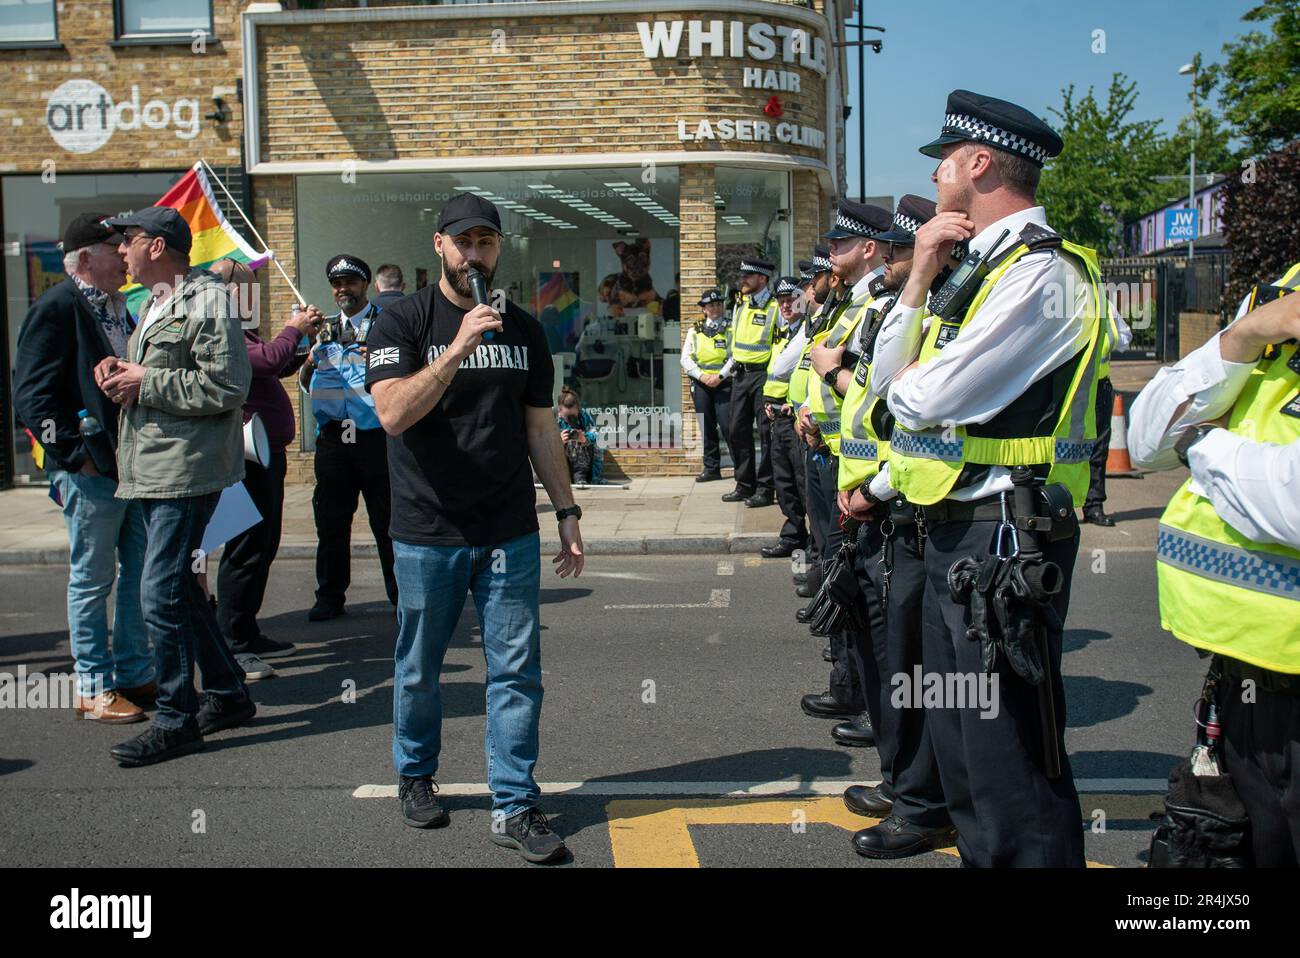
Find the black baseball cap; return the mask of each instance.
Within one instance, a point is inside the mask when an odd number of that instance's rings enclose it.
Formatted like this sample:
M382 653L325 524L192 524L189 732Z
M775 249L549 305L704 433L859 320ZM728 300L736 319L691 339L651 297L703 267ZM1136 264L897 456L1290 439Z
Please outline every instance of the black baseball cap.
M356 276L368 283L372 276L370 267L360 258L350 254L338 254L330 259L326 265L326 277L331 280L337 277L350 276Z
M129 227L137 227L149 236L163 238L167 246L188 257L192 246L192 235L189 225L175 208L163 206L146 207L126 216L111 218L104 221L106 226L118 229Z
M460 193L451 197L440 210L437 228L438 233L453 235L459 235L477 226L491 229L499 234L503 233L499 212L493 203L473 193Z
M977 142L1024 157L1041 168L1048 159L1060 154L1063 148L1062 140L1054 130L1033 113L1014 103L964 90L955 90L948 97L945 118L940 134L936 139L919 148L921 153L936 159L941 158L943 145L967 141Z
M62 251L66 253L101 243L120 244L123 238L120 233L104 224L108 214L100 213L85 213L77 216L67 225L61 245Z

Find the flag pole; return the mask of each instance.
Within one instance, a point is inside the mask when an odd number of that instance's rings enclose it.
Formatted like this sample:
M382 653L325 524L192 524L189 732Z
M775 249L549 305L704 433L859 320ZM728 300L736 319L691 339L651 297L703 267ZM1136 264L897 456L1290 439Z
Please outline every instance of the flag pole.
M235 200L219 177L205 159L201 158L199 162L205 167L210 177L218 185L230 204L243 220L263 248L264 252L279 271L290 288L301 306L306 307L306 301L294 283L249 218Z

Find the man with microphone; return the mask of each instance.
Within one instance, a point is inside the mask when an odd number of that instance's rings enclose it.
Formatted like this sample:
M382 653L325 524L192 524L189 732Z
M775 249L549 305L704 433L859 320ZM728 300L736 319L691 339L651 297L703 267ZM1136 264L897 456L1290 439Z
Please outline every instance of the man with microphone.
M536 471L556 511L561 551L551 560L561 578L582 572L584 557L567 462L552 411L553 365L543 326L491 285L501 253L501 220L494 204L464 192L453 196L441 210L432 246L443 262L440 281L387 308L370 328L367 383L387 439L392 496L391 524L399 598L395 666L393 755L403 819L414 828L445 826L449 817L434 797L440 760L442 707L438 677L468 590L474 598L486 660L487 774L493 797L491 840L537 863L563 856L565 847L538 807L539 790L534 777L542 696L539 617L540 540L532 473Z

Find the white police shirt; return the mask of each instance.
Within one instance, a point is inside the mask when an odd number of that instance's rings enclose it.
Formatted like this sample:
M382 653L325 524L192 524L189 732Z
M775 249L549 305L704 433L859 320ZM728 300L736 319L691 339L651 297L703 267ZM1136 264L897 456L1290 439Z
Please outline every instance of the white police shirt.
M994 287L971 323L930 362L901 373L918 355L927 325L922 319L924 308L895 304L876 341L870 389L886 401L897 422L912 430L987 423L1011 404L1033 384L1073 358L1088 344L1085 318L1091 306L1091 285L1080 267L1053 249L1027 253L1012 265ZM1048 228L1043 208L1035 206L1009 215L987 226L968 243L972 252L986 253L1006 229L1010 231L996 252L1009 250L1026 224ZM982 480L952 492L947 498L969 502L1012 489L1009 468L991 466ZM888 471L883 469L869 488L879 498L888 498Z
M1252 542L1279 544L1300 550L1300 510L1296 509L1295 489L1300 482L1300 442L1283 445L1250 441L1225 429L1214 429L1194 444L1188 455L1194 493L1209 499L1219 517ZM1174 446L1186 427L1219 418L1232 408L1258 362L1232 363L1221 358L1220 333L1176 364L1159 370L1133 403L1128 429L1129 451L1135 465L1151 469L1170 469L1179 465ZM1243 301L1233 322L1245 315L1247 302Z

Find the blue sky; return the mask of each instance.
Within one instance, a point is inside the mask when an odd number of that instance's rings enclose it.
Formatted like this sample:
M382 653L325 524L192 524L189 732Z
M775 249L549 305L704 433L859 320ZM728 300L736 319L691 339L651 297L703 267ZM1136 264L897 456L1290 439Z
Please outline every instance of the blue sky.
M1139 84L1135 118L1162 120L1168 133L1189 110L1190 78L1178 75L1178 68L1201 51L1204 63L1222 61L1222 44L1258 26L1242 22L1241 15L1255 5L1255 0L1092 0L1082 4L1057 0L1007 0L978 4L953 0L883 3L866 0L866 23L886 27L882 54L866 53L867 195L900 195L910 192L933 197L929 176L935 164L915 149L938 134L948 92L958 87L1014 101L1053 122L1046 108L1061 105L1061 89L1073 83L1079 95L1091 84L1102 97L1114 72L1123 72ZM858 194L857 52L851 47L848 56L849 101L856 113L846 123L848 180L844 193ZM1092 53L1093 30L1105 30L1106 53Z

